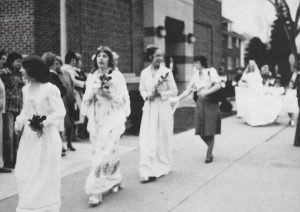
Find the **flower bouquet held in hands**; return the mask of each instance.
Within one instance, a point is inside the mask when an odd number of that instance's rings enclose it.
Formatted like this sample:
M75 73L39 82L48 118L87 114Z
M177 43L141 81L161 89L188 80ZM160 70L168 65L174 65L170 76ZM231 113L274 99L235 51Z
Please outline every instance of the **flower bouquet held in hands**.
M169 73L168 71L167 73L166 73L163 75L161 75L154 87L153 92L151 96L149 98L150 101L153 101L155 97L159 96L159 94L158 90L159 86L163 84L165 81L166 83Z
M112 80L112 76L111 75L113 71L111 68L107 73L108 74L104 74L99 77L101 85L99 89L100 89L101 96L108 98L111 98L110 89L110 81Z
M43 134L43 130L44 126L42 122L45 120L46 120L46 116L34 115L33 115L32 119L29 119L29 125L32 130L33 131L37 133L38 137L41 137Z
M161 75L156 85L155 86L155 91L157 92L158 87L165 82L166 82L169 74L169 72L168 72L166 73L164 74L166 75Z

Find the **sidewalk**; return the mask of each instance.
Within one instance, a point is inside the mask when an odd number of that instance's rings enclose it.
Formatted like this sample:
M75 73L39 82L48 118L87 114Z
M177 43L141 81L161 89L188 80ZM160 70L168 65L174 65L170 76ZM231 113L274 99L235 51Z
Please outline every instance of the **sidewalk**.
M84 183L89 171L88 166L89 145L76 143L78 152L69 154L65 160L73 161L68 167L74 167L62 180L62 212L101 211L129 211L200 211L204 212L209 211L247 211L281 211L296 212L300 211L300 200L299 196L300 188L300 149L292 146L295 128L286 127L287 120L282 120L282 124L255 128L246 125L234 116L222 120L222 134L216 137L215 160L212 164L204 164L206 147L200 139L194 135L193 129L174 136L174 166L171 174L160 179L153 183L145 184L140 184L138 180L138 137L123 137L121 141L123 152L121 159L122 171L124 179L123 184L124 189L117 193L104 196L104 203L98 208L89 208L87 204L88 196L84 194ZM13 196L0 201L0 209L5 208L5 212L14 212L17 202L17 196ZM3 181L1 181L0 194L2 194ZM78 165L73 166L73 162Z

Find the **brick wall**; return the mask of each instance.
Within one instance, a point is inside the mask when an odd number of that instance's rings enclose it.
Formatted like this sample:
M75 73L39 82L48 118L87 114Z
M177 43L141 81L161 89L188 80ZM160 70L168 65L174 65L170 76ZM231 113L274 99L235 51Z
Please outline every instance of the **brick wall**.
M106 45L110 47L120 55L119 66L120 70L125 73L138 72L142 69L143 61L143 20L142 1L138 0L105 0L101 1L87 0L83 1L67 0L67 34L68 48L82 53L83 57L83 62L86 70L90 70L92 67L91 57L95 52L96 48L101 45Z
M222 21L221 10L222 6L220 1L212 0L194 0L194 23L195 21L194 29L196 40L194 47L194 55L203 55L207 56L211 55L209 62L211 66L212 64L216 69L221 65L222 57ZM206 44L210 42L210 45Z
M36 48L35 53L41 56L44 52L51 51L57 54L60 54L60 8L59 1L47 0L35 0L35 5L34 9L35 13L35 29L34 33L35 37L35 44Z
M34 0L1 0L0 3L0 49L4 49L8 52L14 51L18 52L22 54L30 54L35 53L35 48L34 25Z

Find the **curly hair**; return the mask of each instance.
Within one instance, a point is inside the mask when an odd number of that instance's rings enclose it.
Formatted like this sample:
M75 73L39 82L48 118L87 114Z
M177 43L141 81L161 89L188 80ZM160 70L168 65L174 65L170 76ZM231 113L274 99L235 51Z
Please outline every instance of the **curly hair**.
M94 67L93 72L97 70L99 68L97 62L97 57L101 52L106 54L108 57L108 67L112 68L112 69L114 68L114 64L112 51L109 47L105 46L101 46L97 48L97 51L94 57L93 58L93 63Z
M19 59L23 59L22 55L16 52L13 52L9 54L6 61L6 66L10 69L12 70L13 69L13 65L14 61L18 60Z

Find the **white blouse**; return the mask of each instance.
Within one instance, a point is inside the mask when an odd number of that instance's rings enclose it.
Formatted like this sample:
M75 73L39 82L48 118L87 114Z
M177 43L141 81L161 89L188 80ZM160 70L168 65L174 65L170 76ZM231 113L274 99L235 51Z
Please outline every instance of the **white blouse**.
M22 110L20 114L16 119L15 128L18 130L22 130L22 129L34 115L38 115L43 116L44 114L47 118L43 123L45 127L50 126L56 126L58 127L61 122L64 118L66 112L60 93L59 89L54 85L50 83L41 84L37 94L33 95L33 94L29 92L30 83L23 87L22 91L23 95L23 106Z
M203 89L208 89L212 87L214 83L220 83L221 81L221 79L217 72L217 70L213 68L207 68L202 70L201 69L201 74L197 73L193 76L187 88L188 89L193 92L199 91Z

